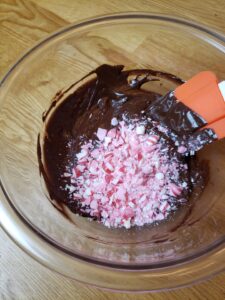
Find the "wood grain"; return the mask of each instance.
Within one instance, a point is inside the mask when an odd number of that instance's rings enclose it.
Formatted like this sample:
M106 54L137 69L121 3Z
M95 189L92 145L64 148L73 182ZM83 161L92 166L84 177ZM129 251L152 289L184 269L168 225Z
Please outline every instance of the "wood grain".
M68 24L68 22L51 12L39 6L32 2L24 0L0 0L0 35L1 39L0 50L1 63L0 76L4 74L12 63L14 63L18 58L24 52L32 46L39 40L51 32L55 31L59 28Z
M63 26L75 21L101 14L123 11L134 11L139 10L151 12L165 13L188 17L193 20L198 21L224 32L225 30L225 18L224 16L225 4L224 0L217 0L216 2L212 0L201 1L191 0L186 1L176 0L171 1L163 0L159 1L155 0L131 0L127 1L115 0L72 1L70 0L40 0L36 1L22 0L0 0L0 76L2 76L7 70L28 48L32 46L41 38ZM210 281L196 285L192 287L164 293L139 295L118 294L102 291L79 284L48 270L36 262L20 250L6 235L1 229L0 231L0 299L4 300L19 299L23 300L30 299L100 299L120 299L124 300L141 299L147 300L153 299L157 300L164 299L225 299L225 274L221 274Z
M129 11L142 11L154 13L158 13L171 14L188 18L193 20L224 31L225 26L224 9L223 11L225 5L224 0L219 0L215 1L211 0L199 0L201 1L191 0L186 1L178 0L136 0L123 1L113 0L97 0L91 1L87 0L79 1L53 0L38 0L38 5L42 6L55 13L58 14L66 20L70 22L74 22L84 18L88 18L96 15L109 13Z

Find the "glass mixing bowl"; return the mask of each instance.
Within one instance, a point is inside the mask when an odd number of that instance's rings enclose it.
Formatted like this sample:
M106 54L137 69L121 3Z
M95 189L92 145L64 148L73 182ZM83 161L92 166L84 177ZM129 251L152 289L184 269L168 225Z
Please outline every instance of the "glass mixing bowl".
M67 87L101 64L124 64L128 69L137 68L149 68L172 73L186 80L201 70L213 70L220 80L225 79L225 37L209 28L175 17L142 13L125 13L99 17L66 27L48 37L26 53L9 71L1 82L0 95L0 172L1 179L0 202L0 218L1 226L15 242L29 254L44 265L64 275L85 283L113 290L136 291L145 291L167 289L187 285L225 270L225 141L219 141L208 146L199 152L199 156L209 161L210 171L208 184L202 195L196 202L188 217L181 225L177 219L159 226L153 226L128 230L122 229L113 230L75 215L73 224L53 207L48 199L40 178L37 157L37 137L42 127L42 113L46 110L57 91ZM174 87L165 81L159 90L163 93Z

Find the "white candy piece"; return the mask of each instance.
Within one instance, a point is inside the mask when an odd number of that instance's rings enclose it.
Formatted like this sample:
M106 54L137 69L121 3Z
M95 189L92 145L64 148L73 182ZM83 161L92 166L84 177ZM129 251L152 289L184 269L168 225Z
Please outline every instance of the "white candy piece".
M88 152L86 150L82 150L80 153L76 154L78 160L79 160L85 157L86 155L87 157Z
M183 182L182 185L183 188L186 188L187 187L187 183L185 182Z
M139 126L137 126L136 129L136 133L139 135L143 135L145 132L145 126L141 125Z
M161 180L164 178L164 174L162 173L158 173L155 175L156 179Z
M115 118L112 118L111 123L112 126L117 126L119 122L118 122L117 118L113 117Z
M126 220L125 220L123 224L126 229L129 229L131 226L130 219Z

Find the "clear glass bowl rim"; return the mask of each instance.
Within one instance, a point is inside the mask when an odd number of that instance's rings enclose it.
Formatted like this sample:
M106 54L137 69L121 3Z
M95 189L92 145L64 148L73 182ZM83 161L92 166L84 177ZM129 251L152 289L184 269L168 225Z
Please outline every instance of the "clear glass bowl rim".
M71 256L41 234L26 221L22 215L18 212L9 198L0 179L0 194L1 198L0 205L0 224L3 229L16 244L35 259L44 265L70 278L96 286L108 289L112 289L112 287L103 282L95 282L94 278L81 281L74 271L79 266L87 268L90 278L95 276L96 268L104 270L104 276L109 276L112 280L122 272L124 276L130 277L131 272L138 272L138 276L151 279L151 271L154 269L154 273L160 275L161 270L167 270L166 275L159 276L165 277L172 276L174 283L177 279L182 277L182 283L178 286L185 286L197 281L208 278L213 275L225 270L225 262L222 266L221 261L224 261L225 253L225 239L218 242L206 253L200 253L200 255L191 257L187 260L179 262L170 266L165 266L158 268L151 268L151 266L147 266L141 269L121 266L104 263L84 257L77 257ZM0 83L0 92L4 84L22 62L45 44L68 32L91 25L118 20L122 20L126 21L131 20L156 20L173 24L177 24L182 26L210 36L225 43L225 35L208 27L189 20L174 16L162 14L154 14L142 12L126 12L107 15L97 16L91 19L84 20L73 24L63 28L40 41L23 55L9 70L2 79ZM156 290L150 285L148 289L140 289L134 287L130 289L125 289L128 291L151 291ZM191 271L193 275L191 279L187 277L180 272L182 268L187 272ZM54 261L59 258L62 266L55 266ZM198 273L203 267L203 263L206 265L204 275ZM168 286L162 289L167 289L178 287L170 284L168 279ZM119 286L114 286L112 290L122 290ZM181 275L175 275L178 268ZM67 265L68 271L65 270ZM147 269L150 271L146 274Z

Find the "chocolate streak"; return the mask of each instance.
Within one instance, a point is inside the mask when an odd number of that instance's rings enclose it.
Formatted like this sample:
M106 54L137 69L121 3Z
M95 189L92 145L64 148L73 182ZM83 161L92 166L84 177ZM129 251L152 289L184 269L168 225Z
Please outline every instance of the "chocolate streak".
M115 66L103 65L87 75L82 80L92 75L96 74L95 78L88 80L58 105L57 103L61 98L63 93L56 95L49 109L43 116L43 120L45 123L45 135L43 139L43 148L38 147L38 152L40 171L43 176L51 199L57 202L57 207L65 204L74 212L84 216L88 216L80 207L79 202L75 202L70 192L64 187L69 183L69 179L62 177L67 168L71 168L76 162L75 154L80 150L80 146L84 140L97 138L94 134L99 127L111 129L111 119L114 117L121 119L124 113L130 118L137 118L144 119L149 118L169 127L168 133L163 136L165 142L171 146L171 151L176 152L175 141L186 146L192 152L199 149L214 138L213 132L209 130L200 132L195 131L205 124L204 120L184 105L176 100L174 96L170 93L163 97L157 93L145 90L142 87L144 83L162 79L163 78L179 84L183 83L182 80L170 74L146 69L123 71L123 66ZM203 171L194 157L190 157L187 151L186 156L178 155L180 161L188 163L189 167L188 172L183 175L189 184L188 192L182 196L189 197L195 185L198 185L199 192L203 189L205 184ZM195 137L193 142L193 133ZM76 82L72 87L76 86Z

